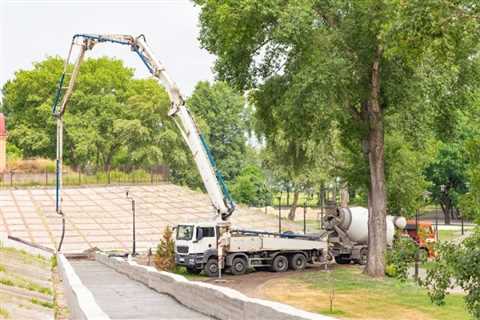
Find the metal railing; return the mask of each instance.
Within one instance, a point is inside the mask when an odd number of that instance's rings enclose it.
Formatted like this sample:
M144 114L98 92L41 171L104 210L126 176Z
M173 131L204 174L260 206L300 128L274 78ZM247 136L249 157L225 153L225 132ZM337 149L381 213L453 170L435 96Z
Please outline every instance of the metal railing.
M94 172L76 171L68 169L63 171L63 183L65 186L86 185L95 185L148 184L157 184L169 181L168 167L164 166L159 166L152 170L135 170L127 171L113 170L109 172L101 171ZM28 187L35 186L55 186L56 173L46 169L42 172L24 172L11 170L0 174L0 188Z

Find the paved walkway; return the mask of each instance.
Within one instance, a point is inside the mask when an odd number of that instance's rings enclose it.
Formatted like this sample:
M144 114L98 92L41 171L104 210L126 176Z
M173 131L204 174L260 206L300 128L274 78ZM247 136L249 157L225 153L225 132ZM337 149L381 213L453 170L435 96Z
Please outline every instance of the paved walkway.
M74 260L70 262L83 283L93 294L100 308L112 319L203 319L211 319L182 305L168 295L161 294L107 267L95 261Z

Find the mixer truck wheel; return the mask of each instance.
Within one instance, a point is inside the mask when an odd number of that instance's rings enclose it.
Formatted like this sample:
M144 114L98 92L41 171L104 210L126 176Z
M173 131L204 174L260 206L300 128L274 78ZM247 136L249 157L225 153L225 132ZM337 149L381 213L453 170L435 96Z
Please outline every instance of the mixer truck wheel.
M350 264L351 262L351 260L349 256L345 256L339 255L340 256L335 256L335 262L338 264L342 264L342 265L346 264Z
M289 265L292 270L299 271L305 269L307 261L305 255L299 253L292 256L291 256L289 261Z
M360 257L357 261L358 264L361 265L366 265L368 260L368 249L366 248L362 248L360 251Z
M275 272L284 272L288 270L288 259L283 255L277 255L273 260L271 270Z

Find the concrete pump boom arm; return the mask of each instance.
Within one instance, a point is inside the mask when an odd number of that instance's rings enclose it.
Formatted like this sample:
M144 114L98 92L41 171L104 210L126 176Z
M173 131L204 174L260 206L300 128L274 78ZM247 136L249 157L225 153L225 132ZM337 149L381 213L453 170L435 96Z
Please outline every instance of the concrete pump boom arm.
M139 56L150 72L162 85L168 93L171 103L171 107L168 113L174 120L191 152L204 185L217 214L223 221L227 220L234 211L235 205L224 182L221 174L218 170L204 138L201 134L192 116L186 106L185 101L178 87L166 71L164 66L155 56L147 44L144 36L117 35L78 34L73 36L71 45L58 86L52 109L52 112L57 119L57 212L61 212L61 176L63 128L63 115L74 88L77 76L86 51L92 49L96 43L109 42L128 46ZM74 46L79 46L80 50L73 66L72 74L67 73ZM70 75L68 86L64 87L67 75Z

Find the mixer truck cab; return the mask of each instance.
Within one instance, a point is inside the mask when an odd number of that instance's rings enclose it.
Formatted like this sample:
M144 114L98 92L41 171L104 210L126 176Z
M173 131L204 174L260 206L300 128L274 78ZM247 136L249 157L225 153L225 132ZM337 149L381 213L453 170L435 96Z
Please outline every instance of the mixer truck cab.
M420 254L426 257L435 257L435 251L434 249L436 241L435 231L431 222L424 221L418 222L418 233L417 230L417 226L415 220L408 220L405 230L406 234L412 239L413 239L420 249Z

